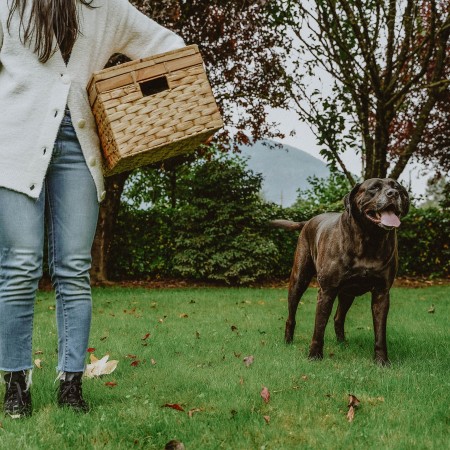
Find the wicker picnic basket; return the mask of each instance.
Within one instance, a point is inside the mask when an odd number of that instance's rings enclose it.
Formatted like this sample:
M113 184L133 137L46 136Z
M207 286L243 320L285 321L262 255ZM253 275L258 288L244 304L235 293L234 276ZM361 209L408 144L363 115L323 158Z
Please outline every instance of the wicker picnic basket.
M104 174L107 176L129 170L195 150L224 125L205 72L202 58L196 45L192 45L181 49L130 62L94 73L88 85L89 100L97 125L104 157Z

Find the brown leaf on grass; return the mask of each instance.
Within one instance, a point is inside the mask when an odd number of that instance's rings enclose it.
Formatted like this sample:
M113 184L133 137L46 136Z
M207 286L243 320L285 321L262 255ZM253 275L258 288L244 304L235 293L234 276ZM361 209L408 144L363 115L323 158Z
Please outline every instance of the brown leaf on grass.
M35 359L34 362L35 366L39 369L42 369L42 359Z
M112 388L118 385L116 384L118 383L111 381L108 382L107 383L106 381L105 386Z
M36 355L40 355L44 353L44 352L40 350L36 350L34 354Z
M347 414L347 418L349 422L352 422L354 418L354 407L352 406L350 406Z
M95 352L96 349L92 347L89 347L87 350L88 353L92 353Z
M270 393L267 387L263 386L263 387L260 394L265 403L268 403L270 400Z
M308 378L308 376L307 375L303 375L302 378L305 382Z
M192 418L194 414L195 413L199 412L203 412L205 410L202 408L193 408L189 410L188 413L189 418Z
M184 445L181 441L175 440L171 440L165 445L164 450L185 450L185 446Z
M145 340L144 341L148 339L150 337L150 333L146 333L141 339L141 340Z
M359 399L357 399L357 397L352 394L349 394L349 400L348 407L349 409L347 414L347 418L349 422L352 422L354 418L355 412L356 407L358 407L360 403Z
M184 313L182 313L178 316L181 318L188 318L189 317L188 314Z
M246 366L247 367L248 367L254 363L254 356L250 355L245 357L244 357L243 361Z
M139 360L135 359L137 360L132 361L130 365L134 367L138 366L140 364L140 360Z
M238 330L238 328L234 325L231 326L231 331L233 332Z
M156 361L152 358L151 360L151 364L154 365L156 365Z
M267 424L271 423L270 422L270 416L266 415L262 417L264 418L264 419Z
M126 358L131 359L136 359L137 357L137 356L133 354L129 354L125 356Z
M234 352L234 356L237 358L240 358L241 357L241 353Z
M167 403L162 406L163 407L169 408L184 412L184 409L178 404L173 404Z
M429 309L428 308L428 313L432 314L435 313L435 308L433 303Z
M359 406L360 402L360 401L357 397L352 394L349 394L349 402L348 406L352 406L356 407Z

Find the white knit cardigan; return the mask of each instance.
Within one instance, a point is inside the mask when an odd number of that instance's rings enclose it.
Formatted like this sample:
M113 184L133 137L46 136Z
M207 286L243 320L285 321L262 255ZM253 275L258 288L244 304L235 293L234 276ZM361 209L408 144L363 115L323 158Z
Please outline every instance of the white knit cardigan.
M0 186L23 193L33 198L39 197L50 160L54 143L67 104L71 112L73 124L88 167L96 184L99 202L105 197L99 141L93 116L88 101L86 87L93 72L103 68L112 54L121 52L133 60L185 46L183 40L172 32L159 25L141 13L126 0L93 0L91 9L79 3L80 34L75 43L67 67L58 48L45 64L40 62L32 47L23 45L19 37L19 16L15 13L8 33L7 24L10 0L0 0Z

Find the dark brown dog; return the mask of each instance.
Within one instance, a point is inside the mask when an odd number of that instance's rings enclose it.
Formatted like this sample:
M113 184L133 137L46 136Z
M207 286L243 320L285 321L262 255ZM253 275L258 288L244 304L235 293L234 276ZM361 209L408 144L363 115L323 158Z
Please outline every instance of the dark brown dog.
M282 220L273 221L272 226L301 231L296 250L290 281L288 300L288 317L285 330L285 342L291 343L294 335L296 311L301 297L315 274L319 285L314 332L309 353L310 359L321 359L323 355L324 333L336 296L339 301L334 321L336 336L339 341L345 341L344 324L346 315L355 297L370 291L372 295L372 310L375 339L375 360L383 365L388 363L386 340L386 324L389 307L389 291L393 283L398 266L396 228L401 224L399 218L407 214L409 207L409 199L407 191L393 179L385 179L373 178L356 185L344 199L345 211L341 213L327 213L319 215L306 222L294 222Z

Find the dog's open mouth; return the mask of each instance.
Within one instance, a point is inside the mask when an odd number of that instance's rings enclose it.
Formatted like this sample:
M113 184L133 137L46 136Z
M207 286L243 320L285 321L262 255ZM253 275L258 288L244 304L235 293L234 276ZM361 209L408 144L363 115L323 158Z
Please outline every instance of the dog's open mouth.
M391 229L399 227L401 223L399 217L399 215L395 209L392 205L391 205L386 208L382 210L372 210L370 209L365 211L365 214L368 219L374 223L385 229Z

